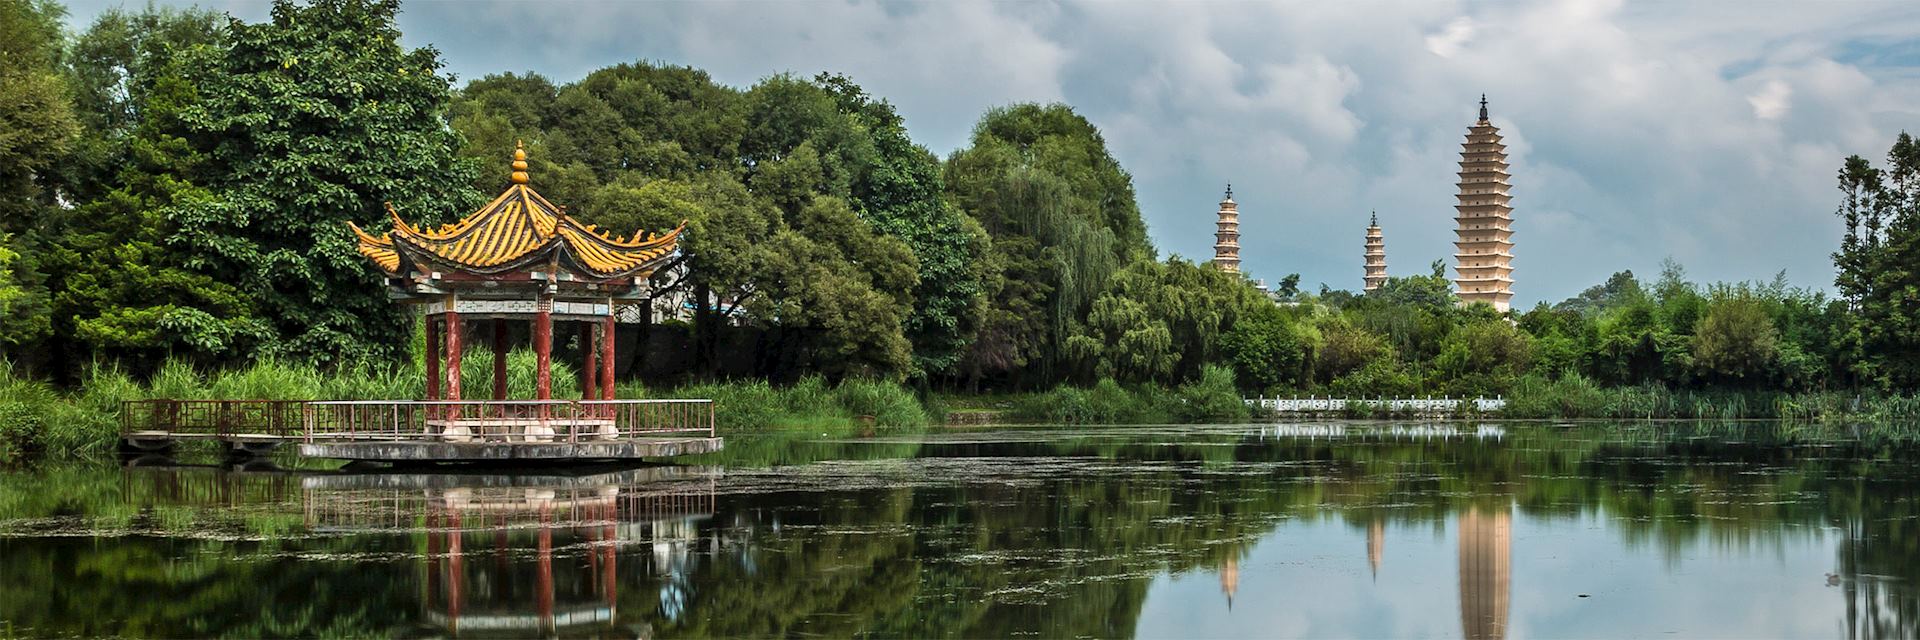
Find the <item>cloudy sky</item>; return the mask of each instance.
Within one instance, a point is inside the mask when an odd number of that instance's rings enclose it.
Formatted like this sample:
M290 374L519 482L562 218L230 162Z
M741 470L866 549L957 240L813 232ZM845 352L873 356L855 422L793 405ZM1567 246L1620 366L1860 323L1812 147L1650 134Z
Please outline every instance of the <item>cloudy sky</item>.
M1450 252L1455 154L1484 91L1512 152L1517 304L1560 300L1622 268L1651 278L1669 255L1702 280L1764 279L1783 269L1796 284L1828 287L1839 230L1833 176L1847 154L1879 159L1902 128L1920 129L1920 2L1624 2L1605 0L1482 3L1441 0L1300 2L714 2L409 2L399 20L410 45L433 44L460 79L529 69L563 82L622 61L647 60L704 67L722 82L744 86L773 73L842 72L899 107L916 139L943 156L965 144L973 123L986 108L1022 101L1065 101L1101 128L1114 155L1131 171L1154 242L1164 253L1210 258L1212 219L1223 186L1230 181L1241 205L1245 269L1269 280L1298 271L1307 287L1359 288L1365 216L1378 210L1394 275L1417 274ZM265 19L265 3L218 0L201 3L250 20ZM116 0L73 0L71 20L80 25Z

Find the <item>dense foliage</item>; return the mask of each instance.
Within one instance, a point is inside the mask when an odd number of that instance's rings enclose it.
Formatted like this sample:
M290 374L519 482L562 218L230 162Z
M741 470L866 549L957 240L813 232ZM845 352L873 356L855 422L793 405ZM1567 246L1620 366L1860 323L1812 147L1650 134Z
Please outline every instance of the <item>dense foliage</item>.
M1905 389L1920 387L1920 294L1920 204L1920 142L1903 131L1889 150L1885 168L1878 168L1859 156L1848 157L1838 175L1842 201L1838 210L1845 228L1840 251L1833 256L1838 270L1836 285L1846 303L1848 312L1859 320L1845 338L1857 374L1871 383Z
M695 337L710 364L724 319L741 315L767 332L755 374L789 379L802 372L891 376L942 371L954 365L977 320L985 237L943 196L937 158L908 139L903 122L888 103L873 100L846 78L824 74L811 80L780 74L745 90L718 85L700 70L638 63L604 68L562 87L538 76L492 75L469 84L455 104L453 126L467 135L466 156L499 161L519 139L530 145L536 187L560 203L580 203L576 216L606 227L663 229L688 221L682 269L667 269L658 283L661 296L685 294L694 308ZM497 188L501 176L488 174L481 188Z

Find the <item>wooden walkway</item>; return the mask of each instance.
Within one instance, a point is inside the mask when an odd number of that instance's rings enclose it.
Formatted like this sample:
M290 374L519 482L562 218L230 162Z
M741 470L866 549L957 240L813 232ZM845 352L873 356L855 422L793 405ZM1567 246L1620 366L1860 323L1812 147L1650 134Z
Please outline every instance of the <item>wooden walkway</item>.
M716 435L711 400L505 401L219 401L145 400L122 403L122 448L134 451L164 451L181 441L210 440L223 443L232 454L259 454L286 443L298 444L300 456L350 460L455 462L656 459L720 451L724 441Z

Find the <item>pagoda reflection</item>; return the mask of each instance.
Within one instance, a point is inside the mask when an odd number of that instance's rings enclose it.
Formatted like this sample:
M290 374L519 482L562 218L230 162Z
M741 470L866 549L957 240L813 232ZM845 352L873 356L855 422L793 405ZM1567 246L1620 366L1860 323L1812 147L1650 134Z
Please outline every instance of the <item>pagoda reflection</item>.
M698 524L713 515L715 471L680 467L656 467L574 477L548 475L538 476L386 473L305 478L307 524L315 531L363 533L392 532L409 534L424 551L419 574L421 623L448 635L471 637L629 637L649 635L647 625L624 624L618 617L620 552L637 548L648 554L655 572L683 571L698 539Z
M1460 612L1463 636L1469 640L1505 638L1509 617L1511 542L1511 505L1497 507L1470 506L1457 517L1458 539L1458 571Z

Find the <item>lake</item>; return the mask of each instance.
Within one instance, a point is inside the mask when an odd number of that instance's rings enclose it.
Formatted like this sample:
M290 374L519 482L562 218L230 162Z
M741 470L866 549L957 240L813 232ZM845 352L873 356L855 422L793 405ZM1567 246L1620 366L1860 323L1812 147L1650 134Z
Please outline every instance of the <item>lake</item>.
M192 457L0 470L0 637L92 636L829 637L1688 637L1894 638L1920 636L1920 428L1712 424L1313 422L1276 425L1030 428L850 438L790 434L729 437L728 451L672 466L522 470L345 471L285 458L231 466Z

